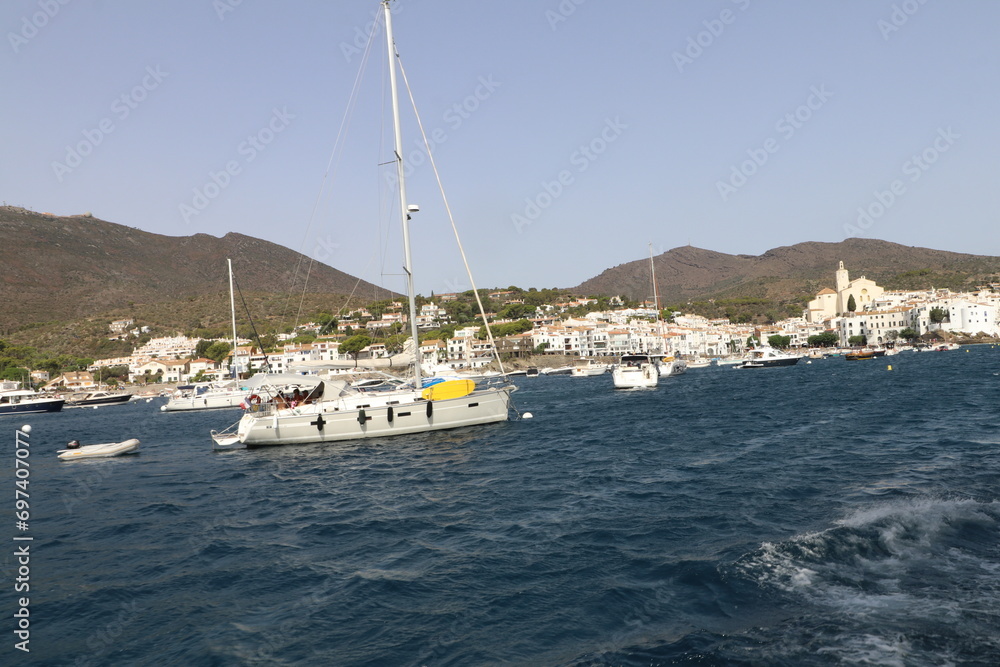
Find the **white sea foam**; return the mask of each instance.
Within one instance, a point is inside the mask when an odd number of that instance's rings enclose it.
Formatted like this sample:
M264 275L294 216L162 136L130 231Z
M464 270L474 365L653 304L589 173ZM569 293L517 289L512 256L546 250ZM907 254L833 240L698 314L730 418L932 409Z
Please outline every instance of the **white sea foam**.
M927 614L960 615L963 608L977 608L982 595L990 596L994 602L1000 601L1000 584L995 583L1000 564L967 547L961 536L962 530L977 529L986 535L996 532L1000 517L997 503L983 503L972 500L922 499L884 503L858 511L826 530L800 535L779 543L765 543L736 566L740 571L763 586L789 593L798 593L827 606L860 613L866 610L896 610L911 615L917 596ZM979 582L975 596L966 596L949 585L955 579L967 581L971 578ZM912 584L914 580L923 582L917 589Z
M904 637L898 636L889 637L864 634L865 635L842 637L843 641L834 646L824 647L817 650L818 654L835 656L838 662L859 665L878 665L882 667L904 667L908 664L907 657L911 652L911 644Z

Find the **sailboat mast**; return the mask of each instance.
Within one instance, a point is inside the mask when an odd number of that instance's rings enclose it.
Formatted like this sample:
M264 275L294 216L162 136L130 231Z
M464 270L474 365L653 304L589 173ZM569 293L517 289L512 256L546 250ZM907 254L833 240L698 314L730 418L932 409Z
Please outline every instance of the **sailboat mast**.
M396 55L393 38L390 7L390 0L383 0L389 62L390 82L395 140L395 149L404 250L404 271L406 275L410 325L414 354L414 382L417 389L421 388L421 374L419 354L419 341L416 314L415 291L412 269L411 248L409 230L409 207L407 202L404 178L403 147L399 109L396 67Z
M655 273L655 266L653 258L653 247L651 241L648 245L649 249L651 272L651 276L653 289L654 303L654 307L656 310L656 318L660 339L661 351L666 351L665 341L663 339L663 331L657 285Z
M230 371L234 378L237 376L236 354L237 348L237 337L235 311L234 291L233 284L233 275L231 259L227 258L227 262L229 277L229 285L231 308L232 332L233 336L232 355L232 362Z

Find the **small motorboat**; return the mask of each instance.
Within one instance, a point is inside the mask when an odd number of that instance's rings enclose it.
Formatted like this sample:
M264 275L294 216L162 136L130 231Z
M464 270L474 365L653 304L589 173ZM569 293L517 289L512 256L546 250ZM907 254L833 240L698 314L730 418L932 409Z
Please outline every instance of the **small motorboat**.
M66 399L65 407L85 407L111 405L128 403L132 399L132 395L126 392L93 391L71 396Z
M750 357L742 364L737 368L764 368L795 365L802 357L799 355L790 354L781 352L769 346L764 346L750 350Z
M87 445L80 445L76 440L69 443L68 448L57 452L59 460L72 460L90 458L106 458L134 452L139 448L140 440L132 438L121 442Z

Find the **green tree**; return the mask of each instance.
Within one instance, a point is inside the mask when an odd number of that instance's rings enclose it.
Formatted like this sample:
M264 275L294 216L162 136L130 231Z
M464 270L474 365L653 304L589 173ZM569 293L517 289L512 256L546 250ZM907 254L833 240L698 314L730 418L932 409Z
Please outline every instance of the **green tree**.
M457 324L462 324L474 319L474 311L472 307L469 303L462 301L453 301L445 304L444 309L451 320ZM469 295L473 294L470 290Z
M320 326L319 333L322 335L328 334L336 331L338 326L338 321L330 312L323 311L318 314L315 319Z
M525 303L526 304L509 304L500 309L497 314L497 317L501 319L519 319L529 317L534 314L535 309L531 306Z
M220 363L228 356L232 346L228 343L223 341L217 341L208 346L204 351L204 356L207 358Z
M115 381L126 381L129 374L128 365L117 365L119 366L103 367L94 372L94 379L100 383L111 384Z
M850 312L856 312L857 306L855 298L852 293L849 297L847 305L847 310Z
M216 341L208 339L203 339L197 343L194 356L197 358L201 358L206 356L206 352Z
M348 355L355 360L355 369L357 366L358 356L362 350L372 344L372 339L364 334L356 334L346 339L339 344L339 351Z
M267 334L261 337L259 342L264 351L272 352L277 350L278 346L278 340L277 335L272 333L273 334ZM302 334L310 337L309 342L315 339L315 336L308 334Z
M839 336L832 332L825 332L823 333L814 335L808 337L807 342L809 346L820 347L829 347L837 345L839 342Z
M899 332L899 337L904 339L910 341L918 337L918 333L911 328L908 327L903 329Z
M949 320L948 311L944 309L935 307L937 308L932 308L929 314L931 323L938 324Z
M867 340L865 336L861 335L857 335L849 337L848 342L850 346L863 346L867 344Z
M787 349L791 342L791 337L777 334L768 337L768 344L772 347L782 349Z

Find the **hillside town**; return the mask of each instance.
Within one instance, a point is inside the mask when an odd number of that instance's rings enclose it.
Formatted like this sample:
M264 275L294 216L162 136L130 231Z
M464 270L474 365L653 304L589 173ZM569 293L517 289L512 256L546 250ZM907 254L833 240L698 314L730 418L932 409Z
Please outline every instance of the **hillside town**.
M688 360L743 356L748 348L777 340L786 348L808 348L811 337L834 334L839 347L892 345L897 339L925 337L929 334L1000 338L1000 286L988 285L963 293L932 289L923 291L888 291L863 276L852 280L842 261L835 272L835 289L822 289L799 316L770 324L734 323L725 318L711 319L693 314L675 313L668 322L658 317L660 312L651 301L625 309L622 298L609 299L612 309L592 311L582 316L569 316L568 311L597 303L595 299L583 298L535 307L528 330L494 339L498 354L504 360L560 355L585 359L612 359L628 353L664 352ZM86 389L97 385L93 373L103 368L127 367L129 383L159 382L178 383L221 378L230 372L231 363L242 376L268 368L273 372L291 372L318 365L350 367L368 360L389 358L395 352L378 333L398 330L409 321L402 301L392 302L378 318L364 308L347 313L337 324L335 333L321 323L302 323L291 333L277 335L278 344L268 353L248 339L238 340L235 354L218 361L196 355L200 339L180 335L151 339L127 356L98 360L85 372L67 373L55 378L37 376L33 379L59 389ZM425 367L443 366L455 371L482 369L494 360L494 347L480 324L455 328L451 337L421 341L418 356ZM441 294L421 306L417 318L418 329L430 331L450 323L443 305L458 295ZM366 332L374 341L353 355L341 349L346 332ZM127 320L110 323L110 335L139 334L144 329ZM508 290L489 293L490 298L505 305L524 303ZM494 328L516 321L491 317L489 321Z

